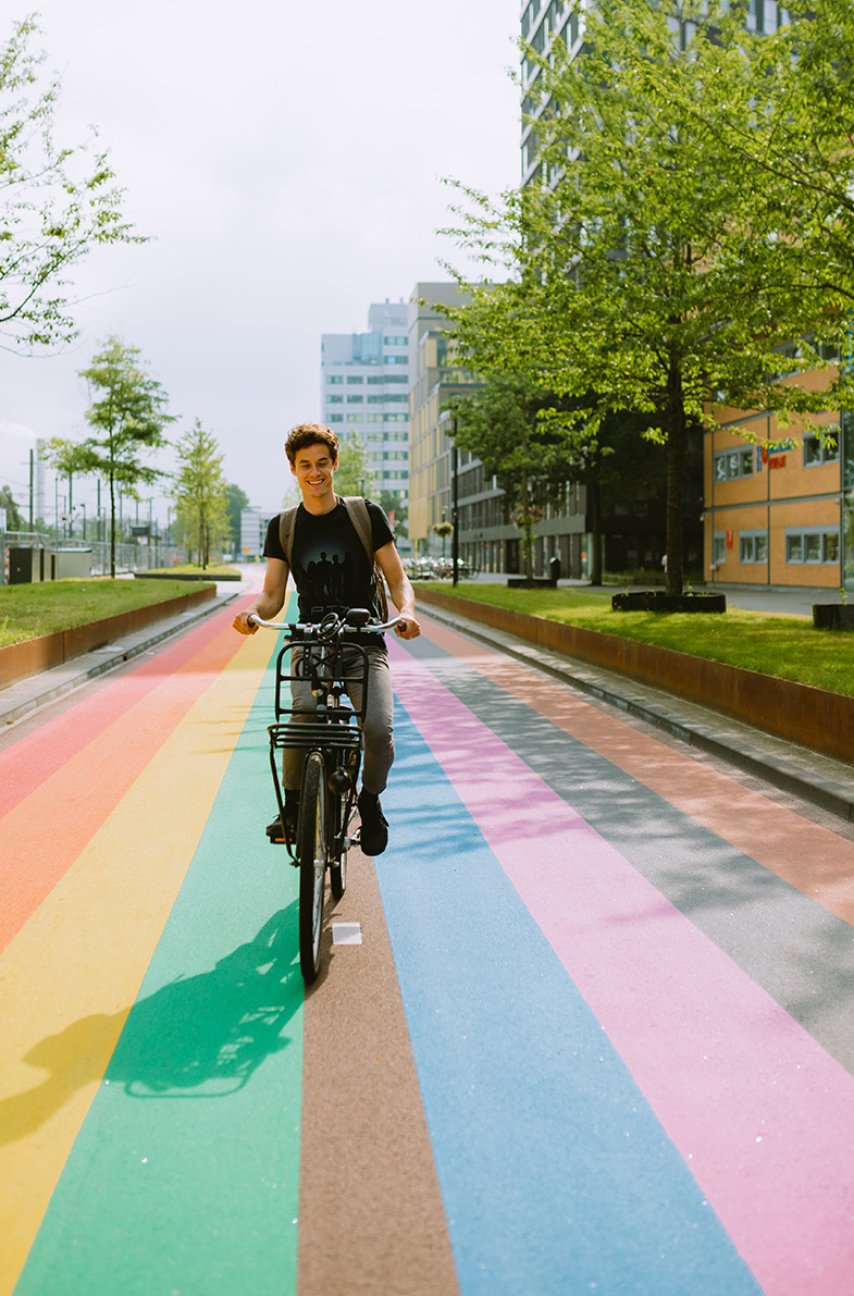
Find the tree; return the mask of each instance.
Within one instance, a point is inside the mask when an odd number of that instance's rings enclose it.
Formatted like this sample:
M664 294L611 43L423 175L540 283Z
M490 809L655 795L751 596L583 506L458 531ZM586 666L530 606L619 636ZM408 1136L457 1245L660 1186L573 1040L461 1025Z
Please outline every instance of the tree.
M811 247L788 234L795 226L793 202L781 187L770 200L751 172L700 119L726 104L734 119L753 124L765 101L759 93L762 42L743 29L744 5L725 5L722 0L677 0L665 7L642 0L599 0L585 12L585 51L572 61L559 41L550 58L526 51L541 67L535 116L544 181L507 194L497 209L478 194L457 235L512 278L497 285L467 285L472 301L454 312L462 358L481 373L522 372L569 402L562 422L594 436L608 414L630 411L643 416L644 436L666 444L668 590L682 590L682 482L685 439L692 424L714 425L713 400L724 395L730 405L779 411L782 416L821 409L827 397L780 377L827 366L825 345L842 345L847 318L844 295L802 264ZM703 113L684 114L678 106L693 98ZM795 356L781 354L794 339L799 343Z
M143 462L143 457L167 444L163 428L175 419L165 411L168 397L161 385L141 367L139 349L124 344L114 336L106 342L102 351L94 356L91 366L80 372L95 397L85 415L94 434L80 443L56 438L48 442L48 460L62 473L95 474L107 480L109 491L110 521L110 575L115 578L116 514L116 492L119 487L135 497L140 484L150 485L165 474Z
M240 487L232 483L226 484L227 510L232 552L236 554L240 551L241 535L241 518L242 510L250 505L249 497Z
M199 566L205 569L209 565L211 549L218 545L228 529L228 490L222 470L222 458L216 438L202 427L197 418L193 427L178 441L177 450L180 467L176 476L173 494L176 502L176 510L190 549L195 549Z
M11 489L7 484L0 488L0 507L6 511L6 531L24 531L28 529L21 513L12 494Z
M358 435L354 435L349 439L340 443L338 465L335 478L336 491L340 495L368 495L372 488L372 477L368 465L367 453L363 442Z
M59 148L53 141L53 116L60 88L56 80L40 86L39 67L44 58L30 47L38 28L33 16L15 24L12 35L0 49L0 333L9 349L27 352L70 339L77 333L68 304L68 272L99 244L142 242L121 215L122 193L104 152L93 150L92 142Z
M456 445L480 458L487 475L494 476L507 498L511 519L522 533L523 566L527 580L533 577L534 527L544 514L544 506L549 490L573 477L573 455L579 453L580 440L570 449L570 439L560 434L540 417L543 411L555 406L555 398L518 373L495 373L486 377L482 385L466 395L455 397L452 403Z

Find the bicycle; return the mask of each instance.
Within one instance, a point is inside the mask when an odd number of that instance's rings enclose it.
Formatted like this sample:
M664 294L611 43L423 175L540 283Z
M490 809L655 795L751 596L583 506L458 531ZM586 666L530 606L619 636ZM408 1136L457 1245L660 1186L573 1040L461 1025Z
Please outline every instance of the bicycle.
M304 752L296 833L293 843L284 831L284 842L293 863L299 868L299 942L301 971L306 985L315 982L320 970L326 870L330 875L330 889L335 900L342 898L346 885L347 852L360 838L348 836L363 748L362 728L368 693L368 649L357 642L358 635L376 635L393 627L400 617L381 623L372 622L370 611L353 608L344 615L328 611L319 622L295 623L267 621L254 614L249 619L260 627L285 630L288 636L276 659L275 723L268 727L271 769L282 826L286 827L282 781L279 774L280 754L289 749ZM309 681L316 708L311 710L283 704L283 686L298 680ZM349 690L361 686L359 708L349 698ZM345 667L343 648L350 650Z

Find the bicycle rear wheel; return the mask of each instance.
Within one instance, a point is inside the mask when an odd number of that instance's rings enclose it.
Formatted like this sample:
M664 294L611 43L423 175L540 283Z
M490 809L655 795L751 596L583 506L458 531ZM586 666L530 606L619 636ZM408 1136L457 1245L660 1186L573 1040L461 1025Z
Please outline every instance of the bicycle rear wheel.
M328 822L327 817L326 786L323 756L318 752L309 752L304 769L297 834L297 856L300 872L299 907L299 939L301 972L307 985L315 981L320 969Z

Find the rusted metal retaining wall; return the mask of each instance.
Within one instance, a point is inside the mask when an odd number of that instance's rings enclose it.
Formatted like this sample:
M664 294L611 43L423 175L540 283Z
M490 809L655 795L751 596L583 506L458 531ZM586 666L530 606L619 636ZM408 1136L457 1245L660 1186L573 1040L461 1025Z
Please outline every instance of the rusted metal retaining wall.
M111 617L26 641L0 649L0 688L18 680L61 664L70 659L109 643L115 639L134 632L165 618L173 617L216 596L216 586L212 584L162 602L124 612Z
M439 606L554 651L621 674L648 685L714 709L771 734L841 760L854 762L854 698L686 654L499 608L420 587L418 600Z

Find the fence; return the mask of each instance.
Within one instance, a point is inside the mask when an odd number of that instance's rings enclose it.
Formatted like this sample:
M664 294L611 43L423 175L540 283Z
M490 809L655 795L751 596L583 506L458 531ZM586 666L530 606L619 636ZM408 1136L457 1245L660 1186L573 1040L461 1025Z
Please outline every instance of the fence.
M90 553L89 574L94 576L110 574L110 545L108 541L57 540L43 533L11 532L0 532L0 549L3 561L0 565L0 584L9 583L10 550L14 548L40 550L54 554ZM133 542L116 543L115 551L116 573L124 574L145 571L153 568L170 567L181 561L182 551L176 546L154 540L148 544Z

